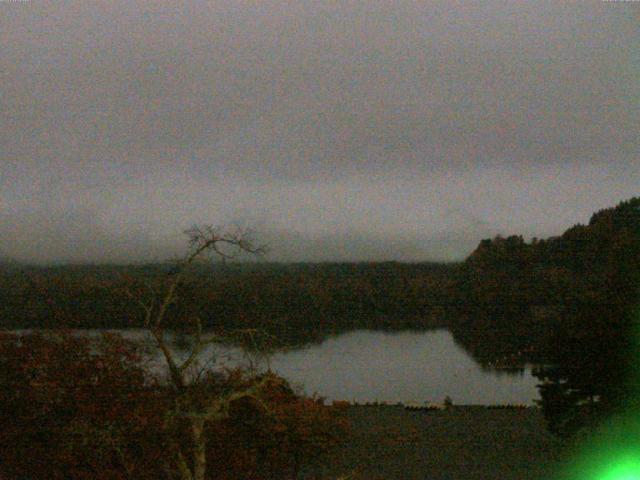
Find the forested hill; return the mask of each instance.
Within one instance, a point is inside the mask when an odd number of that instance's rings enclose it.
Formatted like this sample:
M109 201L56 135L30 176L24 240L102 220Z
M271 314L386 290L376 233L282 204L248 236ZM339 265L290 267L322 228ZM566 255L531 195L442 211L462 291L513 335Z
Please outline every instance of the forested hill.
M492 240L483 240L465 262L468 267L494 270L494 269L560 268L586 274L601 273L608 269L616 270L634 259L640 251L640 196L623 202L612 208L605 209L593 214L588 225L576 225L568 229L563 235L545 240L533 239L531 243L525 243L522 236L512 236L505 238L499 236Z
M634 298L638 291L640 267L640 196L621 203L615 207L602 210L593 215L588 225L576 225L568 229L563 235L543 240L534 239L527 244L521 236L497 237L492 240L482 240L476 250L465 260L456 284L465 292L460 297L461 301L475 303L507 303L544 305L558 303L580 303L601 300L606 289L615 296L606 298L626 302Z
M537 350L540 355L548 353L540 350L554 348L552 338L560 331L596 331L610 327L615 318L623 318L640 297L640 196L594 214L588 225L575 225L560 236L542 240L534 239L528 243L520 236L500 237L482 241L455 273L451 294L459 306L451 317L451 324L458 339L480 357L492 362L496 359L531 358L531 350Z

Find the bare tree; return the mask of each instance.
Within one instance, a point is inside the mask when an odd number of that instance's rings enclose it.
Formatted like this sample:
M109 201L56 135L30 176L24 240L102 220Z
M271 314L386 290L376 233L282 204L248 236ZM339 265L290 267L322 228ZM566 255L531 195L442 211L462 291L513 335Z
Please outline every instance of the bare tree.
M265 253L265 247L256 245L252 239L251 232L239 229L221 229L208 226L195 226L185 232L189 238L189 252L157 284L145 283L145 290L134 292L127 288L127 294L139 305L144 316L144 326L150 333L156 347L160 350L168 370L173 402L173 407L166 420L167 426L181 422L186 423L190 442L181 445L177 439L171 446L171 460L167 467L170 477L182 480L204 480L207 472L205 427L209 423L225 418L228 414L231 403L242 398L250 397L260 402L260 392L269 384L280 383L276 376L270 374L256 375L223 392L203 392L200 376L190 377L187 372L198 360L199 356L207 345L223 340L218 334L205 335L201 318L197 314L187 320L193 328L193 340L188 354L184 360L179 360L169 347L165 335L170 307L178 301L178 289L191 267L201 259L211 256L225 260L234 258L242 254L261 255Z

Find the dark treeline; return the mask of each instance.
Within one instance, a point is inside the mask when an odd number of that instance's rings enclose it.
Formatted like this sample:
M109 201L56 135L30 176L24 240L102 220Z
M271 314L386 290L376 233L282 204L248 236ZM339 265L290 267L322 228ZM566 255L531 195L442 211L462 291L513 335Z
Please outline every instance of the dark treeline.
M198 314L208 328L256 328L264 330L286 343L315 341L327 334L357 328L429 328L445 326L443 314L450 288L452 266L432 263L410 264L388 263L284 264L262 263L197 265L180 285L181 311L172 312L177 324L182 324L185 316ZM0 319L6 328L30 328L57 325L61 322L77 328L136 328L140 317L138 305L125 294L126 287L144 291L144 286L171 274L172 265L155 264L139 266L76 266L3 268L0 275Z

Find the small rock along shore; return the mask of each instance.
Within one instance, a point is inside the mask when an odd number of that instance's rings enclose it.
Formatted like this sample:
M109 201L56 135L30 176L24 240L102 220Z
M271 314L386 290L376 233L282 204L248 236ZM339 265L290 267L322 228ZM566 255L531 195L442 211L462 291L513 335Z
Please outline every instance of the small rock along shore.
M563 456L564 444L547 431L542 413L538 408L488 408L484 406L455 406L441 410L410 410L401 405L345 406L340 411L351 423L351 435L346 443L334 451L330 458L321 465L306 473L305 478L325 478L357 480L472 480L476 479L499 480L544 480L556 478L554 473Z

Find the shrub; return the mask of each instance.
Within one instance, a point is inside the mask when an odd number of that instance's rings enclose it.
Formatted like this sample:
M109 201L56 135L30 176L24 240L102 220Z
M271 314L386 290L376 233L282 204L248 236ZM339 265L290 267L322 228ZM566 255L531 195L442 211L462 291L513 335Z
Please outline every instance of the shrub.
M0 333L0 478L8 480L19 479L84 480L167 479L166 462L175 447L189 441L186 424L166 421L176 397L169 389L148 377L139 347L117 335L102 335L98 340L75 336L67 332L49 332L23 335ZM303 467L319 458L342 439L347 425L329 408L316 399L297 396L284 380L271 374L258 398L244 398L232 403L225 419L211 423L207 428L207 448L208 479L236 479L296 478ZM209 374L192 393L196 396L210 397L251 380L241 369Z

